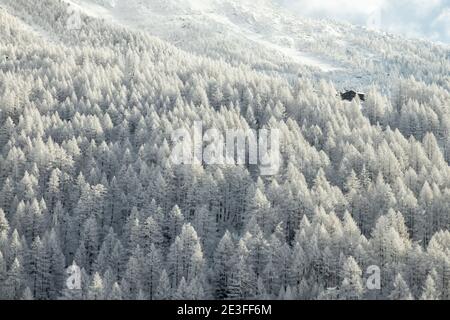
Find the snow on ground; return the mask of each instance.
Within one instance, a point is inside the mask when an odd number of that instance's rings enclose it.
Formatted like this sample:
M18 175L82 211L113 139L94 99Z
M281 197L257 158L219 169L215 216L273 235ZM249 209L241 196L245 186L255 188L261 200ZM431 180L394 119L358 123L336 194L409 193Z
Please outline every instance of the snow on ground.
M265 46L266 47L275 50L292 59L296 62L300 64L310 66L319 69L324 72L329 72L341 70L341 68L333 65L308 53L302 52L290 47L287 47L276 44L266 40L263 37L259 38L256 36L251 34L247 34L246 37Z
M262 45L264 47L278 52L300 64L317 68L324 72L329 72L341 70L341 68L333 65L323 59L314 56L313 54L299 51L294 48L295 42L290 36L283 34L278 37L277 41L273 41L275 37L268 35L263 32L256 32L249 29L244 26L238 26L226 17L215 13L207 13L204 15L217 22L228 26L228 28L241 35L245 38ZM282 46L280 42L284 42Z
M92 1L72 0L62 0L71 5L74 9L79 11L85 14L96 18L100 18L104 19L113 20L114 16L112 13L112 9L116 6L103 6L97 3Z

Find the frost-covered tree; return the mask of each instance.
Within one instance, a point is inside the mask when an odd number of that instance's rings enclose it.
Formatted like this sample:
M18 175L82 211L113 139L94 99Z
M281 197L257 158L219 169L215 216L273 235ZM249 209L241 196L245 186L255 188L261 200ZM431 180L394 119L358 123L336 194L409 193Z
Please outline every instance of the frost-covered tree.
M358 300L362 298L364 293L364 288L362 276L362 271L353 257L349 257L345 262L343 267L341 276L343 279L341 285L339 289L339 298L346 300Z

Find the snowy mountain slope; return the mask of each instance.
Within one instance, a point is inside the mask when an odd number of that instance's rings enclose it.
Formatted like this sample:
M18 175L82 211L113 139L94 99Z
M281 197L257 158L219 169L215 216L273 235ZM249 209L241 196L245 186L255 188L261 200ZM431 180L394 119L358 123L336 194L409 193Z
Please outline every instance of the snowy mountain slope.
M242 42L247 46L256 46L260 50L267 50L279 56L269 62L279 62L280 58L284 60L296 62L314 67L326 72L338 69L339 68L316 57L308 56L308 52L303 52L296 47L295 40L280 29L280 15L269 1L216 1L212 0L204 1L171 1L147 0L117 1L111 6L101 6L94 0L67 0L71 3L83 8L86 14L100 15L119 23L148 31L183 48L195 50L195 46L202 44L192 41L192 35L196 32L200 32L205 39L210 38L216 35L225 41L231 42L235 40ZM208 54L208 49L198 47L196 51ZM268 25L264 21L276 22L272 26ZM185 36L191 32L191 37Z
M136 8L122 6L123 13L115 11L120 2L79 2L76 8L90 15L78 15L80 25L71 24L75 6L58 0L0 0L0 259L0 299L180 299L195 300L224 299L450 299L450 216L450 103L448 51L431 43L411 41L327 22L289 20L268 2L249 3L223 2L206 10L196 2L135 2ZM171 155L177 144L172 138L178 129L191 128L200 120L206 129L277 129L280 133L280 170L267 177L251 164L175 164ZM342 101L336 91L345 80L353 86L373 82L394 93L390 98L375 86L368 91L366 103ZM383 283L381 290L364 289L364 274L374 266L379 266ZM82 272L81 291L67 286L66 267ZM119 22L115 15L132 17L136 9L143 15L133 21L142 24L143 33L127 19ZM184 29L172 11L182 12ZM309 64L320 64L321 69L304 65L306 56ZM159 34L168 42L148 34Z
M252 65L255 69L297 75L305 72L304 67L312 68L312 73L318 73L320 77L333 80L340 89L354 87L362 89L372 84L387 87L400 76L405 77L414 76L418 78L427 73L442 74L441 70L450 70L450 64L448 56L449 49L418 40L405 40L392 35L346 24L327 21L311 21L291 14L271 0L252 1L220 0L128 0L116 0L105 5L103 0L65 0L81 7L85 13L104 18L119 24L148 32L170 42L183 49L215 58L225 59L235 64L244 63ZM429 50L437 55L437 61L429 61ZM449 80L439 78L428 81L444 83ZM247 59L242 58L241 50L247 50ZM414 57L414 61L404 61L407 55ZM407 70L411 63L415 64L415 70Z

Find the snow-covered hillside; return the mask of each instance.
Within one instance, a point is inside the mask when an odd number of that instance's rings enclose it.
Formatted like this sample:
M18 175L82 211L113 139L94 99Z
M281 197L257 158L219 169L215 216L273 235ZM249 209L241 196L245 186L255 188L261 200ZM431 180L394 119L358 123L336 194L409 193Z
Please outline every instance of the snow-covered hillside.
M270 0L253 1L213 0L145 0L115 1L113 5L101 5L101 0L66 0L71 3L79 5L85 13L104 17L114 22L133 27L140 30L145 30L166 40L182 48L194 51L200 54L214 54L215 46L220 46L225 42L232 43L236 41L245 47L260 51L266 51L266 55L261 54L264 59L272 63L278 63L283 60L315 67L322 71L327 72L339 69L339 61L320 57L307 47L308 42L319 41L322 33L319 25L315 31L313 26L304 26L304 23L299 23L297 17L290 16L280 8L273 5ZM337 31L328 25L326 32L334 36L343 36ZM198 43L195 38L200 38ZM209 41L209 46L204 45Z
M273 0L252 1L248 0L117 0L104 4L105 0L64 0L79 5L85 13L104 18L110 21L139 30L144 30L165 40L183 49L202 55L223 59L236 64L243 63L250 64L256 69L296 76L305 72L301 66L310 67L313 73L318 73L319 77L332 80L339 89L351 88L366 90L368 86L375 84L388 89L399 76L413 76L420 77L425 73L436 74L435 70L439 67L449 70L448 48L436 46L432 50L440 57L438 62L429 60L426 53L432 45L416 40L405 40L400 37L347 24L328 21L317 21L301 18L290 13ZM405 62L403 56L414 55L414 61ZM436 81L448 81L448 79L433 79L429 82ZM414 69L410 70L409 66L411 62L415 64ZM247 55L240 54L242 50L247 50Z

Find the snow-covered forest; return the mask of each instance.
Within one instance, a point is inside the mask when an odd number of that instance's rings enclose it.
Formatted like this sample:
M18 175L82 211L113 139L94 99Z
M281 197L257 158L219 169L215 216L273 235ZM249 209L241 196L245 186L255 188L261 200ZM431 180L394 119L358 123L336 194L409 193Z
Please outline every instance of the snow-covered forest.
M321 31L325 22L304 21L310 30L318 30L317 40L304 43L310 52L341 63L338 69L328 72L288 59L257 42L240 41L222 36L211 41L211 34L177 46L167 37L156 38L149 30L137 30L81 13L81 29L68 29L69 3L61 0L0 0L0 299L395 299L450 299L450 49L424 41L406 39L336 24L342 30L351 31L346 38L352 47L338 46ZM170 160L173 130L192 127L199 120L208 129L278 129L281 133L282 168L276 176L261 176L257 165L174 165ZM81 290L68 290L66 269L74 263L81 268ZM367 94L365 100L343 101L338 94L352 83ZM371 265L380 269L381 288L368 289L366 283ZM364 77L353 80L352 70L364 71Z

